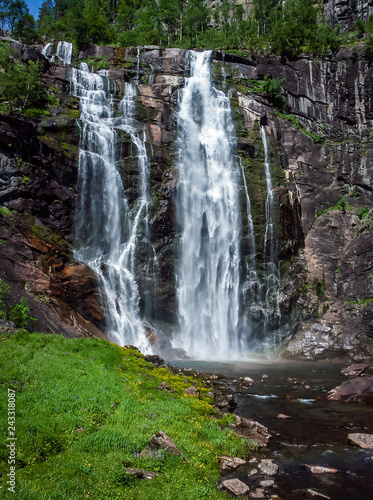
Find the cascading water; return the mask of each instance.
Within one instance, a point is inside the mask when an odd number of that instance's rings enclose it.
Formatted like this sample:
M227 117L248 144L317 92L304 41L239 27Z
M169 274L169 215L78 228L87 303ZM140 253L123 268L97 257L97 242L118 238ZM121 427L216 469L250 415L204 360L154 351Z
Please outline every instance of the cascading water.
M267 191L267 196L265 206L265 211L266 219L264 241L265 275L265 290L263 331L268 332L270 322L273 329L279 326L281 317L278 293L280 282L279 278L278 259L278 241L276 231L276 210L273 192L273 186L270 168L267 139L265 128L262 124L260 127L265 156L264 163ZM274 343L275 339L271 339L270 343Z
M59 41L57 45L56 55L57 61L60 65L61 64L65 66L69 66L71 64L72 56L72 43L67 42L63 41Z
M209 64L211 52L196 53L189 52L191 72L191 77L187 79L185 87L180 93L178 120L178 134L179 156L178 161L179 181L177 213L182 232L180 243L180 261L177 273L178 284L177 295L179 307L180 329L176 344L197 358L210 359L225 359L239 357L243 348L238 331L240 302L239 298L240 276L240 247L241 227L238 190L239 171L235 155L236 144L229 99L223 93L212 87Z
M140 318L138 289L135 277L136 258L141 229L146 236L148 229L148 208L149 200L148 187L149 167L144 142L138 137L134 114L134 102L135 88L130 84L126 84L124 97L119 106L120 116L114 118L114 99L109 78L89 72L88 66L83 62L80 69L71 68L71 81L72 93L80 98L81 126L79 169L81 192L81 201L78 209L76 234L77 244L76 255L77 259L89 265L99 277L104 292L103 299L109 338L120 345L133 344L139 347L143 352L152 350L144 332L144 326ZM128 133L137 151L139 178L137 199L130 208L124 191L122 181L116 166L116 153L118 149L118 129Z

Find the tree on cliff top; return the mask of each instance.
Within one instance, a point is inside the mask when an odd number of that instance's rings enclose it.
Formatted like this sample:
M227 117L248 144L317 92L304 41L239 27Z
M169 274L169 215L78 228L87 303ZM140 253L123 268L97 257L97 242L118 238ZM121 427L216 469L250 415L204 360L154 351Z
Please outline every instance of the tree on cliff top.
M41 81L41 73L38 62L29 61L24 65L19 59L17 51L13 50L6 44L2 44L0 48L0 111L4 113L19 114L23 113L27 109L44 105L46 97L46 92L43 84Z

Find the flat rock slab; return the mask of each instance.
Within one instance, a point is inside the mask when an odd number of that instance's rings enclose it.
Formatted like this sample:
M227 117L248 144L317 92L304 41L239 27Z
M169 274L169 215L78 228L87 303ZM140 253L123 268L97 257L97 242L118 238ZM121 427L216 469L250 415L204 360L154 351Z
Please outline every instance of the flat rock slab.
M358 403L362 402L368 404L373 404L373 376L369 377L358 377L344 382L339 386L331 390L328 396L328 400L335 400L345 402L354 402Z
M182 453L175 444L163 431L159 431L152 437L147 445L141 453L141 456L145 457L152 456L153 453L162 449L174 455L182 455Z
M245 465L246 461L242 459L237 457L221 456L219 458L221 470L234 470L240 466L241 465Z
M128 474L132 474L139 478L140 479L145 479L150 480L159 475L160 474L150 471L148 471L135 468L126 468L126 473Z
M348 434L348 439L355 444L356 444L362 448L367 449L373 449L373 434L355 433L352 433Z
M221 482L221 487L232 494L236 496L244 495L248 493L250 489L245 483L236 478L233 479L229 479Z
M279 469L278 465L273 462L272 459L262 459L258 465L258 467L261 471L262 473L266 475L271 476L277 475Z
M334 473L337 473L338 471L337 469L333 468L316 465L303 464L304 467L314 474Z

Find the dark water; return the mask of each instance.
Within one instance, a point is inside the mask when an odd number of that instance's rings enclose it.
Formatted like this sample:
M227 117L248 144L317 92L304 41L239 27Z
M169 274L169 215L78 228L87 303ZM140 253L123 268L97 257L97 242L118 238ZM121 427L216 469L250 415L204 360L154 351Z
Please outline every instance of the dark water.
M236 393L237 407L234 412L246 417L253 418L274 432L267 449L263 449L257 453L258 458L272 458L279 466L279 474L274 479L278 488L272 491L283 499L292 498L291 490L313 488L335 500L373 500L373 450L365 450L351 444L347 441L347 434L354 432L373 433L373 406L344 404L325 400L327 392L347 379L340 371L344 365L325 363L303 362L259 362L254 360L249 362L225 363L213 363L190 361L171 363L180 367L193 368L200 372L221 374L227 377L224 381L219 378L218 383L225 384ZM318 465L338 469L337 473L314 474L305 468L303 464ZM255 382L239 394L235 380L246 376L251 377ZM246 480L248 484L247 469L231 475ZM278 419L277 414L285 414L292 419Z

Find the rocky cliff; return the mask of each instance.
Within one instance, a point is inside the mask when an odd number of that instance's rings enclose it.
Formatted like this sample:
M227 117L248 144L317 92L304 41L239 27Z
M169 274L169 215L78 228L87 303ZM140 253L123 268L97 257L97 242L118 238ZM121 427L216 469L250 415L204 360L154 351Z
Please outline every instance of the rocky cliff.
M335 57L317 59L302 57L295 61L258 56L245 58L213 51L212 63L215 85L231 93L237 136L237 144L252 205L254 224L258 242L258 261L264 260L260 243L263 233L265 182L263 171L264 152L259 130L260 117L267 116L267 131L270 136L270 158L279 213L279 254L281 261L280 307L287 355L309 358L326 357L363 358L373 356L372 241L372 167L373 68L358 49L342 49ZM35 328L72 335L81 334L98 335L105 327L96 280L89 269L74 261L71 245L74 237L74 208L79 192L77 181L78 143L78 101L69 95L66 68L45 62L44 81L59 98L59 106L52 110L52 116L31 120L1 117L1 176L0 193L1 215L1 278L11 283L15 300L22 293L28 295L33 312L40 319ZM137 118L145 123L151 170L151 206L152 240L158 263L158 276L149 293L148 277L143 269L138 272L139 289L148 319L172 324L176 318L174 269L178 238L174 204L177 182L175 152L177 95L188 69L186 52L179 49L141 48L139 61L136 48L91 47L76 55L77 60L106 59L110 66L109 75L117 82L118 99L124 82L138 77ZM253 92L250 80L262 81L265 75L284 79L283 94L286 104L282 113L276 111L271 96ZM135 195L136 178L129 139L122 137L122 158L118 164L129 199ZM246 212L242 202L243 239L242 254L248 255L249 247ZM246 196L242 179L242 199Z

